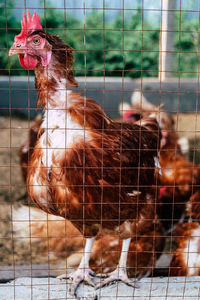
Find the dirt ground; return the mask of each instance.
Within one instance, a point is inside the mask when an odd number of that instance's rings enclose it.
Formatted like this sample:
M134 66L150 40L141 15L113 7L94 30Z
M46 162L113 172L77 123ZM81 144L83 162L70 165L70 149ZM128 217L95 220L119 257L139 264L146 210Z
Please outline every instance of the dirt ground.
M21 144L27 137L28 129L30 125L30 122L14 118L10 119L9 117L0 117L0 266L12 265L13 263L18 264L29 264L31 259L31 251L27 248L27 244L22 241L18 243L13 239L12 226L12 214L13 208L21 205L22 204L28 204L28 199L25 184L21 175L21 172L19 160L19 149Z
M12 224L12 213L13 207L19 206L22 204L29 204L28 197L27 197L25 184L22 177L19 161L19 149L21 144L27 137L28 129L30 128L31 122L16 118L2 117L1 115L0 120L0 266L16 265L25 264L47 263L47 258L37 255L40 249L33 247L27 247L27 243L22 242L18 243L13 239ZM190 144L191 148L189 156L193 160L194 154L193 146L199 151L200 125L200 115L195 115L191 114L185 115L181 114L177 116L174 116L179 134L180 136L184 136L190 139ZM198 151L196 151L196 161L199 161Z
M19 160L19 149L22 142L26 139L28 130L28 122L23 120L17 119L11 119L11 120L7 117L0 117L0 203L16 203L23 198L26 192L25 185L21 175Z

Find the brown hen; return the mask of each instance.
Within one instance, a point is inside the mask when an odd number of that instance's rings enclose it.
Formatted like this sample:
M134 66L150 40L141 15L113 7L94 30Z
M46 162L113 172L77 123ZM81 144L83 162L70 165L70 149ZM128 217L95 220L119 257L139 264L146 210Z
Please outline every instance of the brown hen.
M76 82L73 76L73 50L68 46L58 36L47 33L42 30L39 17L35 12L32 19L28 10L27 11L27 19L24 13L21 33L15 37L15 41L9 52L9 56L18 54L21 65L27 69L34 69L36 78L36 88L38 92L38 106L42 106L44 110L44 119L41 126L42 132L38 139L31 158L27 179L27 187L30 199L39 207L45 211L68 219L75 225L86 238L85 250L79 268L69 277L73 277L72 293L75 293L76 289L81 281L86 281L90 284L95 285L89 276L95 274L89 267L90 252L96 236L101 229L109 229L118 233L123 242L121 254L118 266L103 283L103 285L116 280L121 280L129 284L134 285L127 277L126 268L127 256L131 238L148 228L156 217L154 205L154 198L151 193L151 187L154 182L155 161L157 157L160 139L159 128L156 120L152 118L146 118L138 124L130 124L116 123L106 116L100 107L94 100L83 97L67 89L67 86L77 86ZM145 206L145 214L142 212Z
M126 111L122 117L128 122L132 122L129 116L134 110L134 114L138 113L142 116L151 114L153 113L156 117L161 129L162 133L161 145L159 162L161 167L162 173L159 177L157 184L160 188L157 204L157 212L167 232L173 230L175 224L180 221L186 209L186 205L191 196L192 196L190 203L194 213L191 212L191 216L198 212L200 216L200 210L196 204L200 199L198 191L200 184L200 166L194 164L186 159L184 156L188 148L187 144L187 140L179 139L178 135L175 129L173 117L161 108L149 103L140 92L135 92L132 97L132 103L133 107L131 108L125 105Z
M198 198L198 192L200 184L200 166L193 163L189 161L181 155L176 147L173 143L167 142L165 146L161 148L159 161L161 166L162 172L162 176L160 176L160 181L161 189L158 202L161 209L159 215L162 220L162 217L166 228L168 223L172 225L177 222L186 211L186 207L189 199L192 197L190 202L195 202L193 198Z

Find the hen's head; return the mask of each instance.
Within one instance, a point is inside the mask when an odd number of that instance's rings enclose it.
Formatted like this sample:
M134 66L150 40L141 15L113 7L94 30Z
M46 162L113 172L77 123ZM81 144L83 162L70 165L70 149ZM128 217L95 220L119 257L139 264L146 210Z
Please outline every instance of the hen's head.
M27 10L27 18L24 12L23 15L23 19L21 22L21 33L15 37L14 43L10 49L9 56L15 55L19 55L19 60L22 67L29 70L32 70L42 66L43 68L47 68L52 60L52 58L57 69L65 71L67 73L69 81L74 85L77 85L73 77L72 67L74 62L73 53L73 49L64 43L65 42L56 35L50 34L44 31L40 22L40 18L35 11L31 19L31 16L29 10Z
M21 27L22 29L20 34L15 37L14 43L9 52L10 57L11 56L16 54L19 55L19 59L21 66L27 69L35 69L40 62L44 67L48 65L51 59L52 50L51 46L46 39L41 37L37 32L42 31L42 27L40 21L40 17L34 12L32 19L29 10L27 10L27 18L24 12L23 15L23 19L21 22Z

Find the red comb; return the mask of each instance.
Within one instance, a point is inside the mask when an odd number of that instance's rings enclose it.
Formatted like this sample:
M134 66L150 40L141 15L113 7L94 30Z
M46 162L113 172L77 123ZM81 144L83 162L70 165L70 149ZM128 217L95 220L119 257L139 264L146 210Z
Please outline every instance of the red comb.
M35 10L32 19L29 11L27 8L27 18L25 12L23 12L23 20L21 22L21 27L22 29L20 34L15 37L15 41L21 40L26 38L26 36L30 34L32 32L36 30L42 29L42 26L40 22L40 18L38 14L37 16Z

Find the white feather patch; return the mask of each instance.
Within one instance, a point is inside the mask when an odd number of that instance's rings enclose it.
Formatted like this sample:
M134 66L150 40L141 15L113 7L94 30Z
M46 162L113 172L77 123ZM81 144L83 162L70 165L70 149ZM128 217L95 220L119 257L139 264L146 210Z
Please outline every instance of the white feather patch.
M50 107L45 111L44 118L42 125L45 131L40 139L40 144L42 148L43 155L42 160L43 165L49 169L49 171L52 166L52 161L54 155L54 158L59 158L59 155L64 151L72 147L73 145L82 140L89 141L90 137L87 131L78 123L73 121L70 115L66 112L67 102L67 95L72 92L63 89L55 96L56 103L60 99L59 105L55 108Z
M191 236L191 237L187 242L186 246L183 252L183 255L185 259L185 264L187 265L188 269L188 275L191 276L197 275L199 274L200 262L200 255L198 252L198 245L200 237L200 232L199 228L198 228L194 230L192 235Z

